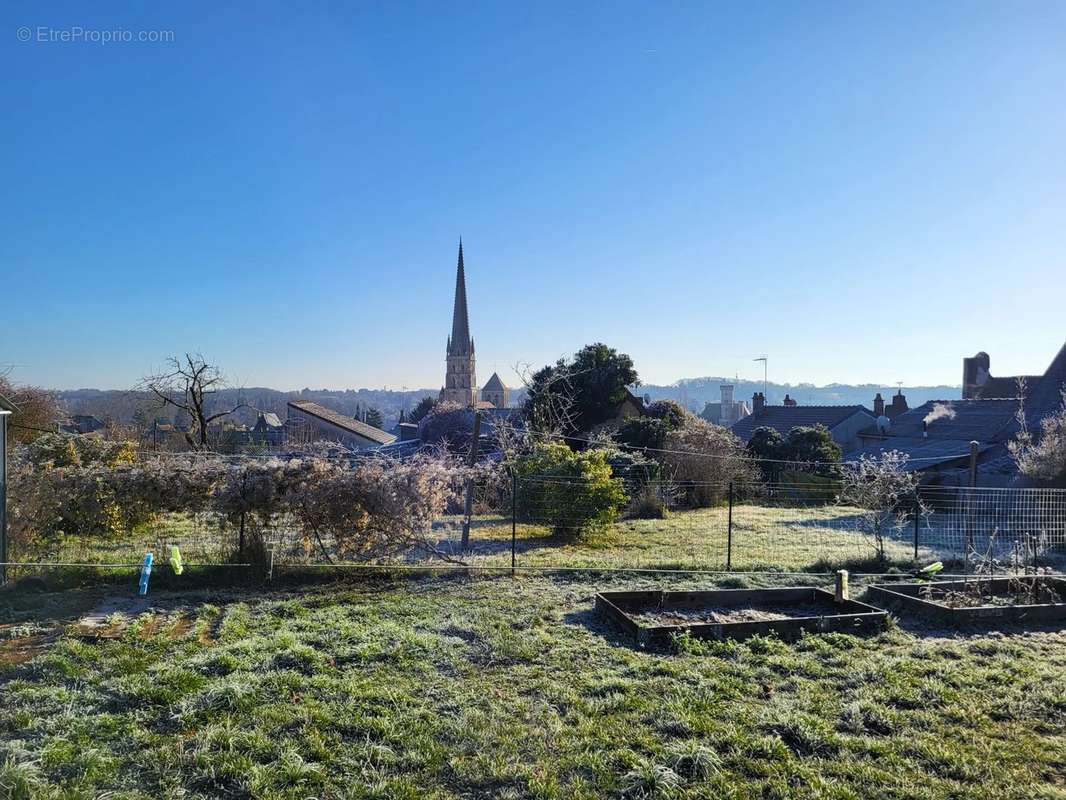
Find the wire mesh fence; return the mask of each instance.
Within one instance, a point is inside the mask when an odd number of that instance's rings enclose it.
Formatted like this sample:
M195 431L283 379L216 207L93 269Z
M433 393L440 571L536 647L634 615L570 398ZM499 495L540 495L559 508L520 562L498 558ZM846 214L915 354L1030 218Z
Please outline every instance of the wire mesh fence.
M584 479L536 475L472 484L468 515L466 497L457 498L419 537L429 544L375 558L373 564L543 570L600 569L820 572L843 568L872 573L940 560L959 572L973 569L1026 570L1037 567L1066 572L1066 490L923 487L886 508L864 508L841 501L833 480L811 475L809 482L748 482L741 484L641 480L594 482ZM159 514L151 524L118 540L88 538L45 546L14 543L9 551L15 577L51 566L82 564L135 569L147 551L163 557L176 545L188 566L270 561L276 569L358 565L339 540L311 536L286 515L240 522L213 512L191 514Z
M438 524L442 551L473 565L518 568L709 570L718 571L829 571L843 567L872 572L941 560L960 572L975 569L1025 570L1038 567L1060 572L1066 568L1066 491L1057 489L1002 489L923 487L886 508L863 508L840 501L831 481L783 482L736 485L653 481L624 485L625 499L616 513L600 516L601 498L582 480L536 477L515 480L509 493L474 506L480 512L471 517L468 544L462 547L462 518L444 519Z

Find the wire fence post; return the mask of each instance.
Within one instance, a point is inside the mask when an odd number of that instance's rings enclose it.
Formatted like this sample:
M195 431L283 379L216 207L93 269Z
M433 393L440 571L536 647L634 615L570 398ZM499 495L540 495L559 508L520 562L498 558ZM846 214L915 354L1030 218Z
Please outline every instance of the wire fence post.
M512 523L511 554L511 574L514 578L516 569L516 527L517 505L517 487L518 485L516 473L512 472L512 501L511 505Z
M5 584L7 579L8 546L7 539L7 490L6 485L7 477L7 428L9 412L4 407L0 407L0 585Z
M919 541L920 519L920 512L921 506L919 494L916 487L914 498L913 544L914 552L914 560L917 561L919 557Z
M727 534L727 571L731 570L732 562L733 517L734 495L734 490L733 483L730 481L728 496L728 511Z

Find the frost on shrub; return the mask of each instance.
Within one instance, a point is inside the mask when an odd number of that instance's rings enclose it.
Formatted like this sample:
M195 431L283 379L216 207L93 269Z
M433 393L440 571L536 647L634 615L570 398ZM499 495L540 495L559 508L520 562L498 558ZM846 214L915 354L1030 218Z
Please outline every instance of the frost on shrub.
M416 547L436 552L431 526L458 496L466 473L449 460L427 456L420 456L405 462L395 462L384 459L368 459L343 468L330 467L314 480L305 482L289 497L289 507L307 543L315 542L324 548L324 541L331 540L342 557L367 560L395 555Z
M745 485L754 482L756 475L753 463L748 457L741 440L725 428L711 424L690 414L684 426L667 434L665 452L660 454L664 475L675 481L686 494L689 505L704 507L719 503L727 496L730 484Z
M883 559L886 554L886 538L894 532L898 534L909 525L908 515L914 512L917 495L918 474L906 468L908 456L900 451L893 450L882 453L879 459L864 455L857 460L844 465L841 470L841 488L839 498L841 504L861 508L869 512L859 521L874 538L878 556ZM920 513L924 510L918 499Z
M330 549L342 557L366 559L394 555L415 546L433 549L432 525L457 497L467 472L449 460L423 456L408 461L328 459L314 456L285 459L250 459L231 463L201 454L153 457L140 462L108 464L105 459L86 464L53 444L47 457L20 447L13 456L9 476L11 538L22 552L46 552L65 539L118 539L158 520L161 514L212 512L232 528L247 532L253 544L262 544L262 532L280 523L292 525L308 549L317 545L329 556Z

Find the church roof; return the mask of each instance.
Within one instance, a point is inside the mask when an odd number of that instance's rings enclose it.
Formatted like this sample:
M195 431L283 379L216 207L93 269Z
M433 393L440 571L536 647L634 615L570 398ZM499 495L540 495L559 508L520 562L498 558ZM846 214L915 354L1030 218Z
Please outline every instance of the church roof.
M449 354L457 354L468 353L472 348L469 326L462 242L460 239L459 248L453 314L452 330L448 350Z
M495 371L483 387L482 391L489 391L500 392L504 391L506 387Z

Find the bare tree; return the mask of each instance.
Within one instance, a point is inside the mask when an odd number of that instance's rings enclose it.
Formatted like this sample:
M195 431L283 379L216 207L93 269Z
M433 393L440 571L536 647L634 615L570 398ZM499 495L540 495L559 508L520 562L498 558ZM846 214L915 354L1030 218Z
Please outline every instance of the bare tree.
M191 418L191 429L184 435L191 448L202 450L207 449L209 424L223 418L246 406L244 402L239 401L236 405L218 410L213 409L212 396L227 386L225 379L218 366L208 363L202 355L185 353L184 357L168 358L166 371L143 378L139 387L156 395L163 407L171 406L186 413Z
M63 418L64 413L54 393L39 387L15 385L9 378L7 371L1 371L0 376L0 395L7 397L19 410L13 415L10 434L10 442L31 442L43 433L56 431L57 423Z

